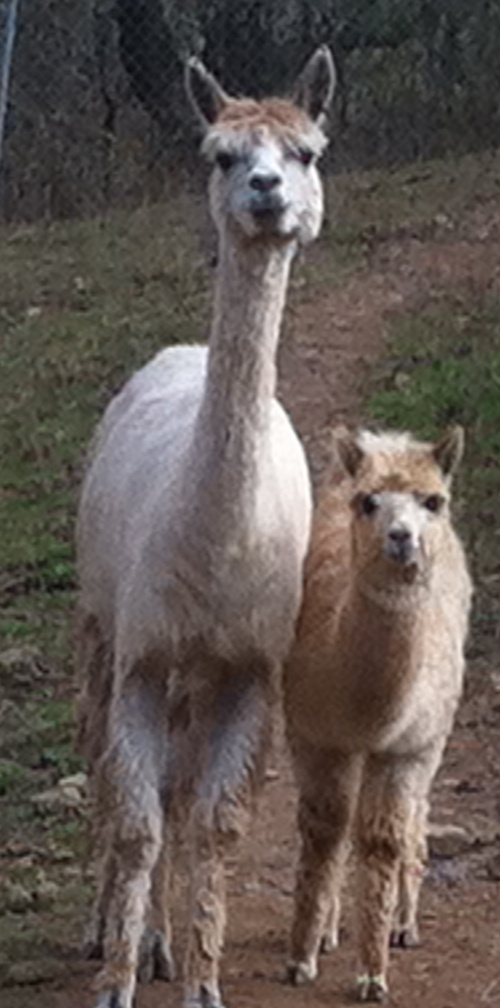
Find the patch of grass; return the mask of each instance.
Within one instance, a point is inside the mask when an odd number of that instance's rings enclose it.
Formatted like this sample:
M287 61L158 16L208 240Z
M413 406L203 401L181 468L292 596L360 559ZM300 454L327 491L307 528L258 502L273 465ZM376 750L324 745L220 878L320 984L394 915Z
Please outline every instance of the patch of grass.
M18 794L20 788L26 781L28 775L25 767L13 760L0 759L0 796L5 796L12 792Z
M333 221L338 218L341 243L354 240L356 235L370 242L375 238L410 229L417 234L423 229L428 236L430 229L445 226L448 221L459 227L469 211L498 200L500 193L500 156L497 151L459 157L414 163L389 169L378 169L367 172L349 172L332 179L328 185L330 205L334 207ZM335 227L330 234L335 242Z
M375 377L375 388L368 405L371 416L383 425L410 430L423 437L432 439L447 426L458 423L466 428L466 452L455 495L460 529L466 545L477 588L475 624L483 643L497 644L500 613L500 536L497 520L498 501L500 497L500 298L490 297L482 301L449 301L429 311L411 314L392 323L389 333L389 358Z
M442 159L362 172L347 172L326 178L325 183L327 212L320 239L306 259L304 271L308 290L333 286L344 281L346 274L368 267L374 248L396 236L411 235L425 240L451 229L456 233L461 231L463 220L477 209L486 207L500 198L500 154L486 152L479 155L469 155L459 158Z
M73 557L73 524L76 493L88 440L106 402L129 374L164 345L203 338L208 287L207 276L186 211L186 206L149 208L105 220L54 225L49 228L21 227L4 234L0 267L0 318L3 324L0 351L0 554L4 573L0 577L1 623L8 642L38 635L37 599L73 593L75 581ZM21 594L24 600L21 618L18 601Z

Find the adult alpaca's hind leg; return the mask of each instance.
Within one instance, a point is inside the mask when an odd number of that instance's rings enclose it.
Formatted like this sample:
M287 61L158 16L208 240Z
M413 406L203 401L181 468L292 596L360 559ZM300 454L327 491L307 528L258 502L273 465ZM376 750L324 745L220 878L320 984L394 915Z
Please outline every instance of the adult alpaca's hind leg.
M113 658L110 650L107 646L97 618L80 606L76 612L74 629L75 643L75 661L80 688L77 705L77 749L88 762L92 804L92 840L93 856L97 866L97 892L90 919L85 929L84 942L84 952L87 958L102 958L106 918L115 869L113 856L108 837L109 818L106 798L103 796L101 759L108 746L108 723L113 677Z
M138 962L139 944L143 931L153 870L161 849L163 821L161 789L165 760L161 695L155 695L155 685L138 676L129 676L121 696L114 703L110 718L109 748L103 759L102 771L110 824L108 836L108 865L114 868L107 880L108 886L104 943L104 965L98 980L100 992L95 1008L132 1008Z
M247 827L252 799L261 781L270 741L274 694L272 684L256 676L231 673L210 696L199 693L199 718L195 717L192 738L194 745L198 744L201 762L196 777L189 828L191 876L190 881L190 925L185 970L185 1008L222 1008L219 980L219 965L223 946L226 920L225 859Z

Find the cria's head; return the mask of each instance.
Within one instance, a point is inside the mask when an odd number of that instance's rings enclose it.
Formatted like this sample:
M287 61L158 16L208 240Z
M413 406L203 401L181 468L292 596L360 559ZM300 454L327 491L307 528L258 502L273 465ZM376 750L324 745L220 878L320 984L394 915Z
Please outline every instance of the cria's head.
M338 455L352 483L351 506L354 550L366 568L377 566L410 581L431 564L437 549L443 524L449 520L448 508L451 479L463 452L463 429L455 426L434 444L414 441L409 434L397 433L374 434L365 430L356 436L343 429L336 433L335 438Z
M298 78L292 100L271 98L260 101L231 98L199 60L191 58L186 67L186 88L204 134L203 150L213 167L210 196L212 215L218 228L234 227L247 239L264 239L268 241L308 243L318 235L323 213L323 195L316 164L327 143L323 128L335 87L335 69L330 51L323 45L313 55Z

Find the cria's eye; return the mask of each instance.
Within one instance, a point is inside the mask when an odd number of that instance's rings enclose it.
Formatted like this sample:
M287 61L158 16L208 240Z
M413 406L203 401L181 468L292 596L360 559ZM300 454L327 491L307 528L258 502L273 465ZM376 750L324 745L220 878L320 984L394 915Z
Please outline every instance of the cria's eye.
M235 164L237 159L236 155L226 151L221 151L215 156L215 161L219 168L224 172L228 172Z
M311 164L314 158L313 152L307 148L299 148L297 151L297 157L301 164L307 167Z
M444 503L444 498L437 494L427 496L423 501L423 504L426 509L432 513L436 513L440 511Z
M367 516L371 516L375 512L379 506L379 501L378 497L374 494L363 494L361 497L360 502L362 513Z

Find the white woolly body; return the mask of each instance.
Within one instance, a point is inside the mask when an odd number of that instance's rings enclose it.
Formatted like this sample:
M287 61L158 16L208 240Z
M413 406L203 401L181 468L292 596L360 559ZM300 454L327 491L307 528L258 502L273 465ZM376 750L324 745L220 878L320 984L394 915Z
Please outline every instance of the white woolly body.
M79 532L83 608L98 613L102 631L109 642L114 641L116 669L124 662L129 669L149 652L159 649L175 661L178 646L189 644L191 636L230 661L260 652L281 662L289 644L294 614L299 603L301 571L308 540L311 511L309 482L304 452L282 406L274 399L255 462L255 481L242 496L238 518L226 513L215 469L203 472L201 489L199 466L189 460L201 454L196 421L206 378L207 348L196 346L163 350L133 378L110 405L100 425L81 501ZM209 481L214 480L213 499Z

